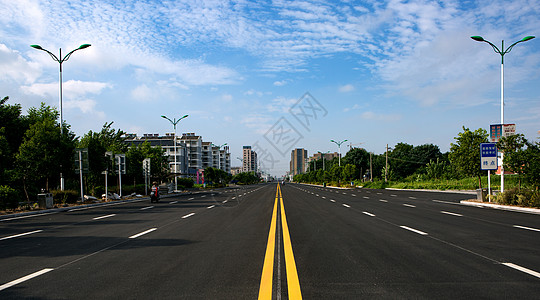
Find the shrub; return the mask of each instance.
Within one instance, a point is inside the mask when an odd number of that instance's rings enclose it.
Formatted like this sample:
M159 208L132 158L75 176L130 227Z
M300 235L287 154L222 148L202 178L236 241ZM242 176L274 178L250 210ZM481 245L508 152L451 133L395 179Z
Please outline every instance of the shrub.
M177 182L178 186L184 189L191 188L195 187L194 186L194 182L193 179L189 178L177 178Z
M1 186L0 187L0 209L10 209L17 208L18 204L21 199L21 198L18 192L14 189L8 186L3 185Z
M51 192L53 196L54 202L60 204L72 203L76 203L80 196L80 191L72 190L63 190L65 191L59 190L53 190Z

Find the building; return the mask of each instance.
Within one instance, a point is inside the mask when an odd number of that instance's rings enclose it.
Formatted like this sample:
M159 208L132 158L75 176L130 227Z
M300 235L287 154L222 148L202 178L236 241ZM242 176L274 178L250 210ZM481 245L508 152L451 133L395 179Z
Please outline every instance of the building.
M202 137L194 134L196 133L183 133L181 137L179 142L185 145L187 150L188 164L188 168L192 170L196 170L203 169L202 154L202 145L203 147Z
M231 170L230 174L233 175L233 176L238 174L242 172L242 167L232 167Z
M145 142L149 142L151 147L160 147L165 150L165 156L168 156L168 160L171 173L175 173L181 176L186 176L188 173L188 169L187 150L184 144L177 143L176 148L176 169L175 166L175 156L174 137L174 133L166 133L165 136L161 136L158 134L145 134L141 137L139 137L135 134L130 134L126 135L127 138L125 142L130 146L138 146Z
M251 149L251 146L243 146L243 151L242 168L242 172L257 172L257 153Z
M304 173L306 169L307 155L307 150L306 150L302 148L299 148L292 150L291 154L290 169L290 174L294 176L295 175L299 174Z
M176 136L176 154L174 144L174 133L166 133L164 137L157 134L144 134L141 138L134 134L126 134L127 138L125 142L130 146L137 146L145 142L149 142L152 147L160 146L165 150L165 154L168 158L170 169L170 173L175 173L182 177L195 177L198 171L205 168L210 167L220 168L230 174L230 155L228 146L221 150L210 142L203 142L202 137L194 134L196 133L183 133L182 136ZM175 154L176 156L176 169L175 166Z

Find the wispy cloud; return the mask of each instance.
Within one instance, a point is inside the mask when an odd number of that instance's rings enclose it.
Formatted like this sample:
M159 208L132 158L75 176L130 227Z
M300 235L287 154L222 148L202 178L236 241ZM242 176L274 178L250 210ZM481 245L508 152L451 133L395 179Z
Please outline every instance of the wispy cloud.
M339 92L345 93L350 92L355 90L355 87L351 84L345 84L347 85L340 86L338 89Z

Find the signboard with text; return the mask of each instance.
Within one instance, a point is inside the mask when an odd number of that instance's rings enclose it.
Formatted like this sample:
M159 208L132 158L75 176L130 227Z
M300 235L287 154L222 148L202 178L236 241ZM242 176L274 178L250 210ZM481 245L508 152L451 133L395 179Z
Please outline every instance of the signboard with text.
M496 170L498 169L497 158L497 152L496 143L481 143L480 146L481 170Z
M496 124L494 125L490 125L490 141L495 143L499 141L501 137L507 137L515 134L516 130L516 125L514 124Z

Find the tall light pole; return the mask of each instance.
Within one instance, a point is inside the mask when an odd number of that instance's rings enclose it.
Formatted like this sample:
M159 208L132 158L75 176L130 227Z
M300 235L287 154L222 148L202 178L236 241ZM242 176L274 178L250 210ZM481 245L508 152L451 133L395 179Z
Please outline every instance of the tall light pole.
M81 44L78 48L71 51L66 55L63 58L61 48L59 50L59 55L58 57L51 52L43 48L39 45L29 45L33 48L44 51L50 55L53 60L59 63L59 98L60 120L60 125L61 137L63 137L63 120L62 89L62 66L63 62L67 61L75 51L81 50L87 48L91 46L91 44ZM60 182L61 190L64 190L64 179L61 171L60 176L61 181Z
M341 153L340 149L342 144L348 140L346 139L340 142L337 142L333 140L330 141L334 143L338 146L339 155L338 162L339 162L339 166L341 166L340 161L341 157Z
M535 38L535 36L527 36L509 46L508 48L504 49L504 40L502 40L501 48L500 50L497 46L481 37L482 36L471 36L472 39L479 42L485 42L489 44L493 48L494 52L501 55L501 126L504 126L504 55L510 52L514 46L520 43L525 42L531 40ZM501 193L504 192L504 166L502 162L503 160L503 152L501 152Z
M161 117L170 121L174 128L174 137L173 141L174 147L174 170L175 176L174 174L175 182L175 191L177 191L177 148L176 143L177 145L176 138L176 126L180 120L184 119L185 118L189 116L187 115L185 115L177 120L175 118L172 120L167 117L163 115Z

